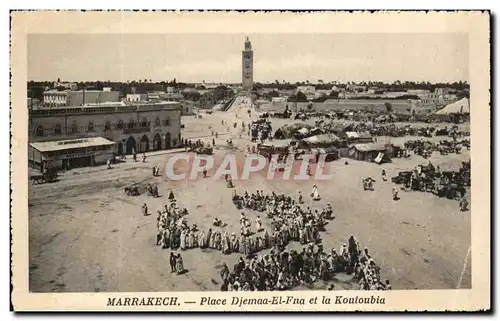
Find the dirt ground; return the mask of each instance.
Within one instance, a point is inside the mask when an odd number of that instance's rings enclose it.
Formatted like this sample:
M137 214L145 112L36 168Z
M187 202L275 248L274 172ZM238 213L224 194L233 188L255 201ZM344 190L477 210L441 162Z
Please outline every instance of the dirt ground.
M141 216L141 204L146 203L152 213L166 205L168 193L173 190L181 206L189 209L188 221L205 230L211 227L214 215L229 225L225 229L239 233L239 212L231 202L232 190L227 188L225 182L208 179L174 182L151 176L153 164L163 166L172 154L150 153L147 163L133 163L130 158L108 171L105 166L75 169L61 174L59 182L29 187L29 229L30 291L35 292L189 291L217 291L220 287L219 270L223 262L234 264L240 255L224 255L217 251L193 249L181 253L188 273L181 275L170 274L169 250L164 250L154 245L156 240L156 215ZM429 161L414 155L407 159L394 159L392 163L380 165L352 160L346 166L343 159L328 164L325 171L334 175L330 181L269 181L257 175L248 181L235 181L237 193L261 189L268 193L274 191L295 196L300 189L306 197L316 183L323 200L314 203L307 197L307 204L313 208L320 208L331 202L336 217L321 235L325 249L338 248L353 234L363 247L367 247L381 269L382 278L390 280L394 289L450 289L471 287L471 264L468 252L471 242L471 212L460 212L458 201L439 198L429 193L415 192L400 192L401 201L393 201L391 195L392 183L380 180L380 170L385 169L389 177L396 175L399 170L406 170ZM191 116L182 118L186 127L182 137L191 138L201 137L206 141L212 141L211 130L223 134L216 140L217 154L226 153L226 141L230 136L238 148L243 149L249 141L245 134L239 139L240 130L223 126L221 119L232 123L238 113L238 120L247 122L257 116L247 114L245 105L241 104L227 112L219 112L196 119ZM126 185L143 181L157 183L162 197L155 199L145 195L134 197L124 195L123 189ZM469 153L465 150L462 154L443 156L434 153L430 159L433 164L458 169L462 161L469 160ZM375 192L364 192L360 180L368 176L375 178ZM338 288L351 289L350 283L338 280ZM256 213L246 210L253 223ZM405 137L392 140L396 142L413 138ZM270 222L262 215L265 226ZM275 130L281 124L275 122Z

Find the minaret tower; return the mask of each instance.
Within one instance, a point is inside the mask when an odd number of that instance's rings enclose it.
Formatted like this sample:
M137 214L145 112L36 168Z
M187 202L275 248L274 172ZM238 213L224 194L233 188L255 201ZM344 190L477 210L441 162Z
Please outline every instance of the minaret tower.
M244 49L242 52L242 81L243 89L249 91L253 88L253 52L252 48L251 43L248 37L246 37Z

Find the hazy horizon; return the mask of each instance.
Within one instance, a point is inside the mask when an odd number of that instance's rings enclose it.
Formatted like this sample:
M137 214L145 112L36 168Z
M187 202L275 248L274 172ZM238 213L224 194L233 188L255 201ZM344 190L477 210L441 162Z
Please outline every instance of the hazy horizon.
M335 81L381 81L391 83L396 80L405 81L453 82L458 81L469 81L469 44L467 34L409 34L388 33L380 34L180 34L29 34L28 39L28 80L41 81L54 81L59 78L63 81L119 81L124 82L136 80L168 81L175 78L179 82L198 83L204 81L211 83L241 83L241 54L246 36L250 37L254 53L254 82L286 81L291 83L308 80L312 83Z

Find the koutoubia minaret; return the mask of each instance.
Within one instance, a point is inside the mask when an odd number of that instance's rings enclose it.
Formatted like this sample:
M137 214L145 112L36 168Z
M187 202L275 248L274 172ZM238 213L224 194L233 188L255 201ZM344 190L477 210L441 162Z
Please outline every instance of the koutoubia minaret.
M253 87L253 52L252 48L251 43L248 37L246 38L244 49L242 52L242 81L243 89L250 91Z

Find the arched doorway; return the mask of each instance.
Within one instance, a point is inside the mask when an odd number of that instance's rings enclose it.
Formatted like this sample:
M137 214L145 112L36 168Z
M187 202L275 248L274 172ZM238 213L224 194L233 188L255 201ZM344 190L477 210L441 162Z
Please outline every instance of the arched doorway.
M125 142L123 141L121 141L117 143L117 155L122 155L123 153L123 147Z
M75 122L72 123L71 132L73 134L77 134L79 132L79 128L77 123Z
M147 136L145 135L141 138L140 145L140 151L143 152L149 151L149 140Z
M153 139L153 150L156 151L161 149L161 136L158 134L156 134Z
M136 152L137 152L136 143L135 139L131 136L130 136L127 141L126 146L126 154L132 154L134 150Z
M44 127L41 125L37 127L36 130L36 136L40 136L38 137L44 136Z
M61 135L62 135L62 129L61 125L57 124L56 126L55 124L54 131L54 135L58 136Z
M171 147L171 134L169 133L168 132L165 136L165 149L170 149Z

